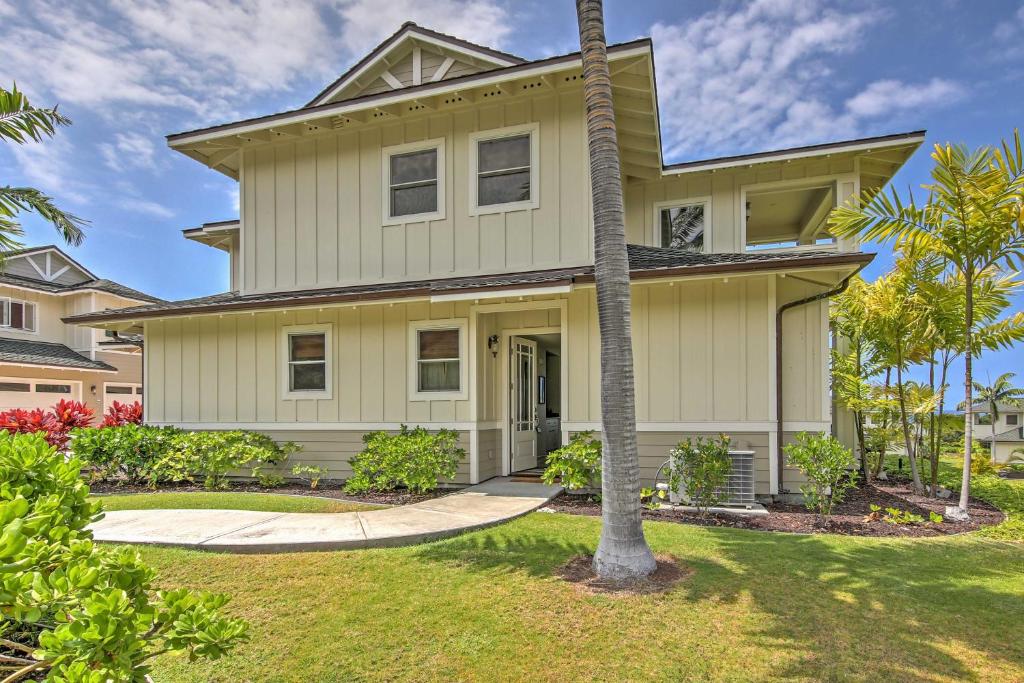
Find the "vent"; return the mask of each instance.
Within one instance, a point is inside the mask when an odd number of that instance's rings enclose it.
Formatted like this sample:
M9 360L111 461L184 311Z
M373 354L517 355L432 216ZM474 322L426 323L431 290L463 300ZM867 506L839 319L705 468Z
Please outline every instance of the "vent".
M731 462L731 468L727 483L728 505L747 506L755 504L755 490L754 451L729 451Z

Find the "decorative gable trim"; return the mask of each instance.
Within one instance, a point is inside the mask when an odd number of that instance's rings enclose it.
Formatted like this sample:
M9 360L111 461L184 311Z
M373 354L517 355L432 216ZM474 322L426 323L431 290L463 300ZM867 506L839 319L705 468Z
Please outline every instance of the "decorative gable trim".
M484 62L493 69L524 63L523 59L513 55L421 27L407 21L397 32L384 41L308 103L306 107L321 105L330 101L383 63L386 67L379 77L395 90L405 86L387 70L391 65L387 57L405 49L407 43L412 43L413 68L413 86L423 83L421 45L430 45L438 48L444 53L455 52L473 62ZM437 81L444 77L456 60L451 54L445 54L446 59L429 80Z
M82 281L97 279L95 275L57 247L52 245L43 247L28 249L18 253L9 254L6 259L10 262L22 260L37 274L40 281L51 283L73 269L77 270L81 275Z

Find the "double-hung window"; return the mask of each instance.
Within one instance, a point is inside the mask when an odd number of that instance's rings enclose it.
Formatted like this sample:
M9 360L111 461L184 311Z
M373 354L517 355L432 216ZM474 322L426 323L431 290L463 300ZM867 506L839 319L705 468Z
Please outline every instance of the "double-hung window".
M332 397L331 376L331 325L286 326L282 331L283 378L283 394L286 399L308 398L327 399Z
M539 157L539 128L535 123L498 130L476 133L471 136L470 154L471 180L471 212L477 214L539 207L538 161Z
M36 332L36 303L27 302L10 299L3 299L2 304L2 312L0 312L0 326L11 329L32 332Z
M384 185L387 189L383 210L384 225L443 219L445 214L444 209L444 149L443 140L434 140L385 148L383 152Z
M413 400L461 399L466 397L466 361L465 356L466 320L447 320L443 321L428 321L413 323L410 328L410 357L412 361L410 369L410 393Z
M658 245L698 253L704 252L706 228L710 218L708 209L709 203L706 199L658 203L655 207L655 222L658 238Z

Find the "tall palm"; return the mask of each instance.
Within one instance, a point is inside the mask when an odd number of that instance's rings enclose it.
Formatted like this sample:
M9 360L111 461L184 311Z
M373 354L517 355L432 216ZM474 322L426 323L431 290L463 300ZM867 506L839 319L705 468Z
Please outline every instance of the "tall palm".
M976 354L974 338L976 327L973 296L976 279L994 268L1019 269L1024 260L1024 159L1019 132L1015 131L1011 144L1004 142L1000 148L984 147L971 152L963 145L936 145L931 156L935 163L927 189L929 197L923 206L916 205L912 196L905 204L894 188L888 196L882 192L872 195L869 190L833 211L829 223L833 234L844 237L862 236L867 239L917 245L945 260L963 279L966 300L963 327L966 352L964 388L966 411L963 475L957 517L968 517L972 447L972 362Z
M36 188L0 186L0 260L4 252L22 246L17 238L23 234L16 216L23 212L35 212L55 227L67 243L78 246L84 238L82 229L86 223L83 219L59 209L50 197ZM0 87L0 139L20 144L31 141L38 142L55 135L58 126L71 125L70 119L59 113L56 108L42 109L33 106L15 84L10 91Z
M1015 387L1012 381L1016 374L1012 372L1007 372L998 376L992 384L987 386L974 381L973 387L977 395L978 403L987 404L991 421L991 427L992 433L990 451L991 457L995 457L996 438L997 434L996 425L1000 414L999 405L1020 406L1024 397L1024 388Z
M601 396L603 439L602 464L602 525L600 541L592 563L598 576L618 580L642 577L654 572L656 563L643 534L640 503L639 464L636 435L629 270L625 237L622 184L601 0L576 0L582 57L594 216L595 272L601 348Z

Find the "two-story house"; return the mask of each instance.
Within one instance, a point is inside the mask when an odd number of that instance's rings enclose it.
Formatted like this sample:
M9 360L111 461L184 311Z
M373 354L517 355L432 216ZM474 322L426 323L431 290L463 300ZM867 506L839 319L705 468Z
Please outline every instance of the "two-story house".
M50 408L60 399L79 400L90 406L98 418L113 402L132 403L142 400L142 355L139 338L62 322L66 316L155 303L161 300L107 279L99 278L58 248L51 245L6 252L0 272L0 410Z
M68 321L146 336L146 420L198 429L252 428L305 445L304 460L321 461L343 478L365 432L408 424L459 430L467 454L456 481L469 483L538 466L545 452L582 430L600 430L598 334L593 268L593 236L580 53L529 61L407 23L303 108L169 136L169 146L240 182L241 218L185 231L185 236L229 252L233 291L205 298L69 317ZM650 482L672 446L686 436L729 434L735 447L753 451L753 486L762 497L795 490L799 473L784 466L779 446L800 430L833 430L829 377L828 296L871 260L853 242L833 239L824 227L829 209L865 188L880 189L924 140L920 132L669 165L663 164L651 40L612 45L609 52L621 153L631 274L638 425L643 478Z
M1024 460L1024 405L1000 402L996 406L997 414L993 420L991 404L978 402L972 409L974 423L973 430L973 438L989 447L992 461L998 463L1006 463L1012 460Z

